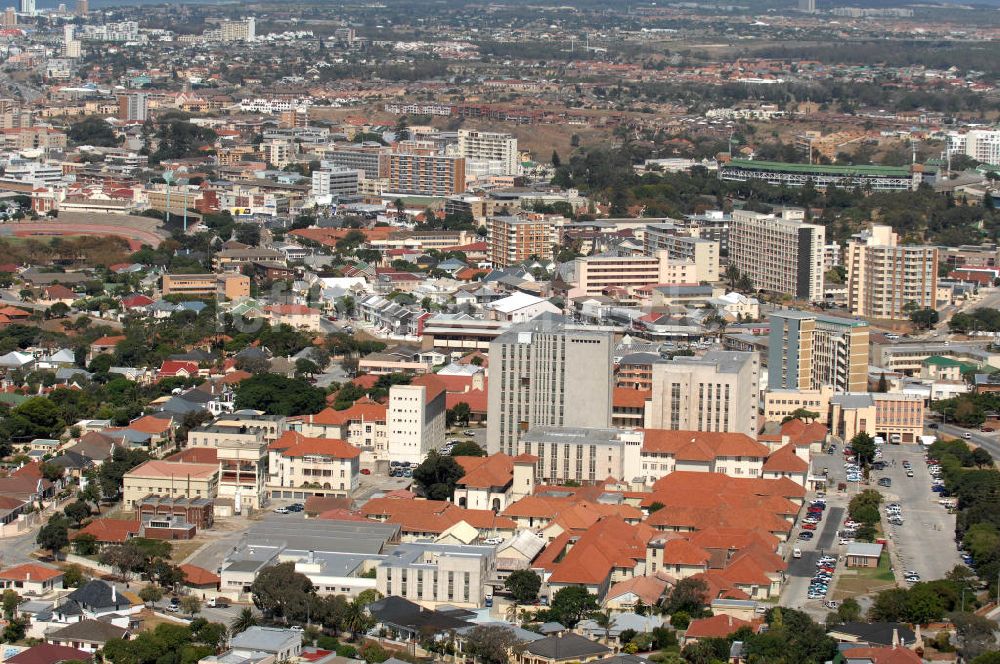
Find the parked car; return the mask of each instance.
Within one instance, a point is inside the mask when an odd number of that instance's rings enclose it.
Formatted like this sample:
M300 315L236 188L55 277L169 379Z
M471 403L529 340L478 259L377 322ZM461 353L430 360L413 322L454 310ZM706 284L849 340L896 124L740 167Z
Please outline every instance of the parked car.
M280 507L273 510L275 514L288 514L290 513L288 509L284 507Z

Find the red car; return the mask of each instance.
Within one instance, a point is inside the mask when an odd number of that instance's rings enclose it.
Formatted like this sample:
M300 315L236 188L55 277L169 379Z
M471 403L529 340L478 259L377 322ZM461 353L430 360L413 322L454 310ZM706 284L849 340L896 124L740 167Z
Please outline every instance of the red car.
M817 526L815 523L814 523L807 522L802 524L802 529L805 530L816 530Z
M371 470L366 468L360 470L360 473L364 475L369 475L371 474Z

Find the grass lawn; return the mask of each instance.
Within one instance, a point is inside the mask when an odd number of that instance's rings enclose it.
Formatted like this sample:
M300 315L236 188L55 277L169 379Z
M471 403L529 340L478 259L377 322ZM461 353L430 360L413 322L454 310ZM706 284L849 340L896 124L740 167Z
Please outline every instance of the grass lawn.
M184 560L191 555L205 544L204 540L193 539L195 540L174 540L170 541L171 547L171 559L175 564L179 564Z
M890 588L895 587L895 577L890 568L889 554L884 551L876 568L847 568L841 573L833 593L833 598L839 600L849 597L869 594Z

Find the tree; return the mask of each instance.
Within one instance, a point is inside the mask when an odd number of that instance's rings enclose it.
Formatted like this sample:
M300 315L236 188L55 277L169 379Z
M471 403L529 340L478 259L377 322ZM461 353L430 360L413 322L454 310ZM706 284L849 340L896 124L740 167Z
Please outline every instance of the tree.
M986 652L995 649L997 645L997 640L995 634L997 623L984 617L971 612L955 612L950 615L951 622L955 625L962 656L967 659L973 659Z
M598 607L596 597L590 593L582 586L568 586L561 589L554 594L550 605L549 614L556 620L566 626L572 628L585 616L597 610Z
M910 321L919 329L929 329L939 322L939 314L936 310L929 308L914 309L910 314Z
M538 592L541 587L541 579L537 573L532 570L525 569L515 571L510 574L505 581L505 587L519 604L526 604L534 602L538 596Z
M358 635L366 632L374 623L374 619L368 614L367 605L359 597L347 604L344 611L344 626L350 631L352 640L356 640Z
M295 363L295 369L296 375L305 376L312 376L322 371L316 363L309 359L305 358L299 358Z
M854 436L849 443L851 448L856 456L859 465L863 467L869 467L874 460L876 448L875 441L870 435L865 432L861 432Z
M63 318L68 315L70 311L70 307L63 302L56 302L46 310L46 316L49 318Z
M596 626L604 630L604 644L608 645L610 641L610 632L615 623L615 620L610 609L606 609L594 612L589 616Z
M875 391L879 393L884 393L888 392L888 385L886 375L883 371L881 374Z
M805 408L798 408L791 413L782 420L782 424L795 419L799 419L805 422L812 422L819 418L820 414L817 412L809 410Z
M502 625L476 625L465 636L464 652L473 656L481 664L507 664L510 658L510 653L521 643L514 632L510 627Z
M143 551L132 541L128 541L123 544L106 547L100 551L99 562L115 569L121 578L127 580L133 572L138 571L147 559Z
M77 500L67 506L64 510L65 515L78 526L85 519L90 516L90 508L87 503L81 500Z
M259 621L257 616L250 607L245 607L240 612L236 618L230 623L230 631L234 635L245 631L251 627L258 625Z
M988 451L981 447L977 447L972 452L973 461L978 468L992 467L994 463L992 456Z
M857 600L852 597L848 597L841 602L837 609L837 618L842 623L859 621L861 617L861 608Z
M266 614L287 619L300 615L304 617L314 592L313 584L305 575L295 572L293 562L286 562L266 568L258 574L250 589L255 606Z
M68 545L68 527L65 519L53 517L47 524L40 529L35 541L41 548L50 550L54 559L58 559L59 552Z
M467 456L476 457L488 456L486 452L476 442L469 440L455 444L452 448L450 456L457 457Z
M561 167L561 159L557 151L553 150L551 157L551 162L553 167L557 169Z
M197 613L200 612L202 607L200 599L195 595L190 594L182 597L180 601L180 608L186 613L192 616Z
M145 604L153 604L163 598L163 592L158 586L151 584L143 587L138 594Z
M261 410L273 415L315 414L326 406L324 391L311 385L305 380L288 378L277 374L265 373L253 376L241 382L236 391L235 405L239 409Z
M469 421L471 410L469 405L465 402L460 402L452 408L448 410L447 418L452 424L467 425Z
M4 619L9 621L14 619L16 609L21 600L20 596L13 589L7 589L3 591L2 598L2 610Z
M452 498L457 481L465 474L461 466L450 456L444 456L432 450L427 457L413 472L413 479L422 490L426 497L431 500L448 500Z
M679 580L670 594L666 606L666 612L672 614L678 611L682 611L692 615L699 615L708 601L708 587L706 582L702 579L689 578Z

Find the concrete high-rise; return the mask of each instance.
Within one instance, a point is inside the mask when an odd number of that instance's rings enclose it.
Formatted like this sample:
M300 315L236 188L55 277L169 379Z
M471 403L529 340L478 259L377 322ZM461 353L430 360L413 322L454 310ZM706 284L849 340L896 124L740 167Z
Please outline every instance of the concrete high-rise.
M727 351L710 351L702 357L676 357L669 361L654 363L652 377L653 388L651 399L646 408L645 428L690 431L735 432L755 437L758 430L758 414L760 363L757 353Z
M611 332L574 326L561 316L546 314L529 322L513 327L490 343L487 436L487 449L490 454L501 452L516 455L517 443L522 433L535 426L607 428L611 425L613 352L614 344Z
M864 321L794 310L773 312L770 317L771 328L768 349L768 389L817 390L825 386L832 386L836 392L864 392L867 388L869 325Z
M784 294L809 302L820 302L823 298L825 227L804 223L802 211L786 210L779 216L746 211L733 211L730 233L730 263L751 279L755 289Z
M535 214L520 216L495 216L487 218L487 257L494 268L503 268L521 263L533 257L544 260L552 259L553 247L558 244L558 225L554 219Z
M467 165L471 162L487 162L491 164L495 163L500 171L505 174L519 174L521 170L517 139L508 133L490 132L463 129L458 132L458 154L465 158Z
M144 122L148 116L148 96L144 93L130 93L118 95L118 119L124 121L133 121Z
M920 245L900 245L898 235L888 226L874 224L870 230L854 235L848 243L845 251L848 283L848 306L853 315L877 319L900 320L908 318L911 308L936 308L939 254L936 247Z
M799 11L810 13L816 13L816 5L815 0L798 0L798 7Z
M20 0L19 6L21 15L22 14L33 16L36 14L36 4L35 0Z
M75 9L75 15L79 17L85 17L89 12L89 0L76 0Z

